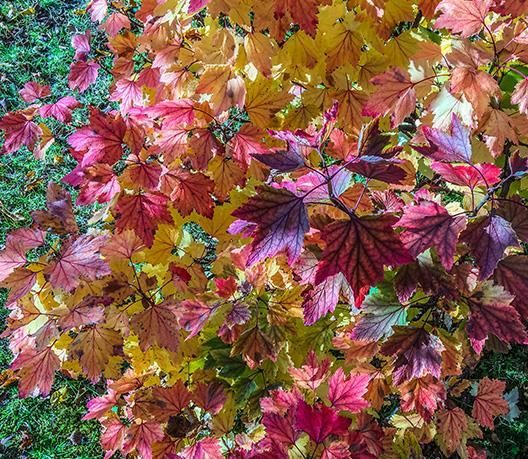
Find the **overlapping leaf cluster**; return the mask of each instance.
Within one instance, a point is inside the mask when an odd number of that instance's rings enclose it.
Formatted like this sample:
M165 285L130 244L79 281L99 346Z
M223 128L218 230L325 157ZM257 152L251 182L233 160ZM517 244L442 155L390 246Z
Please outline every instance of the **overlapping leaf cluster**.
M8 335L15 357L11 369L18 380L20 395L49 394L56 371L106 382L107 394L90 401L87 418L98 418L103 426L101 442L108 458L116 451L146 458L340 458L409 457L433 451L473 458L486 456L473 442L494 426L494 417L509 413L504 381L471 379L471 370L483 353L527 343L528 243L527 171L528 57L527 5L516 0L357 0L145 0L140 3L94 0L87 6L92 18L108 35L108 51L91 49L89 33L73 36L75 57L68 80L72 91L84 92L103 70L114 75L111 97L119 109L89 109L89 118L66 139L77 166L63 181L79 190L76 205L100 204L86 232L81 235L70 196L60 184L49 184L46 210L33 213L34 226L10 233L0 256L0 282L10 289ZM20 92L29 108L3 116L0 122L5 138L2 153L14 153L24 145L42 156L53 138L47 117L69 124L80 103L71 95L51 101L49 88L33 81ZM113 57L112 69L104 63L109 52Z

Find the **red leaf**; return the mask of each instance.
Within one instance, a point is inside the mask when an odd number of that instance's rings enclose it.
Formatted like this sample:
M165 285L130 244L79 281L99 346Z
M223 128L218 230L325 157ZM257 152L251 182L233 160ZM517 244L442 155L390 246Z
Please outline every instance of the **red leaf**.
M105 306L112 302L111 298L88 296L68 310L66 314L59 318L58 325L65 330L82 326L101 322L104 317L104 306Z
M110 37L114 37L123 29L130 29L131 24L128 17L121 13L115 12L110 15L103 24L101 24L99 28L105 31Z
M266 413L262 419L262 423L266 429L266 434L270 437L272 441L277 442L282 445L287 445L287 446L295 444L296 440L298 439L299 435L293 428L291 416L285 416L275 413Z
M339 295L342 288L347 288L348 284L343 275L340 273L328 277L318 284L303 292L304 299L303 303L304 325L311 325L327 314L334 311L339 299Z
M219 440L214 438L205 438L194 444L183 449L181 453L178 454L178 457L182 459L221 459L224 457L221 451Z
M49 96L51 93L51 89L49 85L42 85L36 82L31 81L24 84L23 90L18 91L23 100L28 103L33 103L35 100Z
M207 384L200 382L194 390L192 394L192 400L201 408L209 412L213 415L219 414L227 399L222 384L216 381Z
M492 430L494 429L493 418L499 415L507 414L509 410L508 402L503 398L503 394L506 385L504 381L492 379L485 377L480 381L476 398L475 398L472 410L472 416L479 424Z
M182 216L186 216L191 214L193 210L200 214L210 218L213 216L213 201L211 195L215 184L207 177L200 173L193 173L179 169L175 170L166 170L162 175L160 181L160 188L162 192L170 196L171 200Z
M442 11L434 24L434 28L446 28L455 33L460 33L462 37L468 37L478 34L484 25L484 21L488 13L493 2L492 0L442 0L439 4L436 9Z
M171 128L190 125L194 120L194 102L189 99L181 99L174 101L164 101L145 109L144 112L149 116L153 118L163 118L163 128Z
M364 177L394 184L402 184L407 175L406 171L400 166L405 163L405 161L392 158L386 158L375 156L360 156L347 163L346 168Z
M162 440L165 435L161 426L158 422L149 421L145 421L140 423L133 423L127 430L123 450L127 454L135 449L140 455L141 459L152 459L152 444L161 440Z
M112 389L109 388L107 393L99 397L95 397L87 402L88 413L81 419L85 420L101 418L106 413L117 404L120 394Z
M523 317L528 317L528 256L524 255L513 255L505 258L499 262L494 273L494 279L500 284L509 292L515 296L512 303L519 311Z
M46 268L44 272L48 275L51 284L53 288L61 288L67 291L70 291L79 286L81 279L88 280L94 280L100 277L110 274L111 271L105 261L100 258L99 250L106 238L103 236L94 237L89 235L83 235L75 239L69 239L64 245L58 258L52 261Z
M393 380L394 384L398 385L413 378L420 378L430 374L436 378L440 377L442 359L441 354L444 348L439 339L422 328L404 327L395 327L395 334L391 336L381 348L381 352L386 355L396 355L395 369L393 375Z
M143 95L142 86L136 81L126 78L118 80L115 84L115 88L110 95L109 100L120 102L120 112L124 114L128 113L131 107L143 106Z
M179 328L174 306L167 303L158 304L150 306L142 312L135 315L131 318L130 323L133 330L139 337L140 346L143 352L154 344L174 352L179 348Z
M122 195L117 203L116 209L119 215L116 224L118 231L123 231L126 229L133 229L146 245L150 247L152 245L155 231L159 224L165 222L169 223L173 221L167 209L167 199L165 196L148 193L143 194L129 195Z
M471 163L472 150L470 140L470 132L460 122L457 116L453 112L451 120L451 134L447 134L438 129L430 128L425 125L422 129L423 133L430 145L426 147L424 146L415 146L414 148L422 154L438 161L451 162L458 162Z
M275 13L275 17L282 17L288 12L295 23L296 23L311 36L315 36L318 23L317 15L319 2L316 0L279 0L276 2Z
M318 360L314 351L312 349L308 354L306 358L305 364L303 364L301 368L290 368L289 371L290 375L294 378L295 382L298 387L315 391L326 378L330 367L330 360L328 359Z
M16 269L25 265L26 263L26 250L22 243L15 241L11 241L0 253L0 282L2 282L8 278Z
M446 390L443 382L435 382L430 375L422 378L417 378L403 384L400 389L402 395L401 400L401 407L403 411L408 412L415 409L426 422L430 422L439 405L443 403L446 397Z
M60 99L52 104L43 105L39 110L39 115L45 118L52 117L59 121L66 123L70 123L72 119L72 110L76 108L82 106L73 96L67 96Z
M461 236L461 241L465 242L470 246L475 257L479 268L479 280L487 279L493 272L499 261L503 256L506 248L510 246L518 246L517 237L510 223L500 216L493 214L473 223L468 226Z
M10 368L13 370L19 370L18 375L20 379L18 387L19 392L19 396L23 398L29 395L35 395L39 394L46 396L49 394L55 377L55 372L60 368L60 361L50 345L39 351L32 349L28 349L21 352L13 361Z
M31 213L32 218L43 231L50 229L57 234L78 233L78 228L73 210L70 194L59 185L53 182L49 182L46 197L46 211L35 211Z
M372 216L336 221L323 229L322 238L326 244L314 281L318 284L328 277L341 272L348 281L356 299L356 304L361 302L371 286L375 284L383 278L383 265L397 266L413 260L392 228L397 218L387 215L373 217Z
M101 435L101 439L100 440L102 449L105 450L105 454L104 459L110 459L116 451L122 449L126 431L126 427L119 419L111 418L102 422L104 429Z
M165 420L172 416L177 415L186 408L191 400L191 394L180 379L172 386L167 388L157 387L153 389L153 397L159 407L159 411L153 412L153 415L157 416Z
M400 234L400 238L409 251L411 255L415 257L430 247L434 247L445 269L449 271L453 265L455 252L459 234L466 227L467 219L463 216L452 217L445 208L433 202L425 201L416 206L405 206L403 215L396 225L406 229L407 230Z
M71 44L75 51L74 60L85 61L90 51L90 46L91 32L89 29L83 34L79 34L73 35L71 40Z
M261 186L256 190L257 194L231 214L236 217L257 224L257 228L254 234L254 239L251 246L251 252L247 264L251 265L268 257L273 256L280 252L285 251L288 257L288 264L293 264L299 256L303 246L304 234L309 230L308 215L302 198L283 188L273 188L269 186Z
M23 146L27 146L32 152L38 137L42 134L42 130L37 124L32 121L32 117L29 117L20 112L16 113L9 113L3 116L0 120L0 129L5 131L5 139L3 147L0 150L0 155L15 152Z
M467 299L470 309L470 316L466 326L468 334L472 341L473 347L477 346L477 351L479 351L481 346L473 341L485 341L490 333L505 342L527 343L528 337L526 330L521 321L519 313L510 304L513 297L504 290L501 286L495 285L490 281L482 283L484 284Z
M496 213L510 223L517 236L524 242L528 242L528 209L522 202L521 198L517 194L507 200L501 200Z
M336 372L329 378L329 387L328 398L334 408L351 412L356 413L369 406L369 404L364 398L370 378L368 374L354 375L351 374L347 380L341 367Z
M305 431L315 443L320 444L331 435L345 435L352 420L339 416L333 409L321 404L311 406L302 401L297 405L296 416L296 428Z
M437 415L438 425L438 431L441 436L446 448L446 455L451 455L461 445L462 435L466 430L468 426L467 421L467 417L464 411L458 407L451 409L446 409L439 411Z
M188 11L189 14L193 14L199 11L207 5L211 0L190 0L189 4Z
M407 72L397 68L393 68L378 76L372 78L371 83L377 86L376 91L369 98L363 109L363 115L372 116L386 115L390 113L393 115L391 122L392 126L396 126L402 123L404 119L414 111L416 106L416 92Z
M82 61L71 63L68 79L68 87L73 90L78 89L80 93L87 90L89 86L93 84L97 78L100 65L94 61L90 61L86 62Z
M80 165L87 166L99 162L104 162L112 165L122 157L124 151L122 146L127 127L121 117L103 113L93 108L90 110L89 125L79 129L68 138L68 143L75 149L84 153Z
M216 307L208 306L197 300L184 300L178 309L178 322L182 328L190 332L186 339L187 340L195 336L204 326L206 322L214 311L216 310Z
M438 162L433 162L430 167L442 177L442 178L451 183L462 186L466 186L472 189L478 186L484 186L488 187L500 182L500 177L501 169L495 165L489 164L463 165L455 165Z

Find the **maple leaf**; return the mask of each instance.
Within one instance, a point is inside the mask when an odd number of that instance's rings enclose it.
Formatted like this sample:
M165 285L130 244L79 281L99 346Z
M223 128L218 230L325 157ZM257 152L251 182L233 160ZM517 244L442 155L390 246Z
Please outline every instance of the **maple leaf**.
M73 90L78 89L80 93L85 91L94 83L97 78L100 65L94 61L90 61L86 62L82 61L71 63L68 79L68 87Z
M442 359L441 354L444 348L439 339L422 328L408 327L395 327L395 333L382 345L381 352L386 355L397 355L393 377L394 384L398 385L413 378L418 378L423 377L429 374L436 378L440 377Z
M446 455L449 455L456 451L461 442L463 433L465 432L468 426L467 417L463 410L458 407L451 409L444 409L438 412L437 416L438 430L439 436L440 434L445 445L445 451Z
M522 317L528 316L528 256L524 255L513 255L505 258L499 262L494 273L494 279L508 291L515 296L512 303L519 311Z
M501 201L497 209L497 214L510 223L517 236L524 242L528 242L528 209L522 202L521 198L518 196L514 196L510 199Z
M169 223L173 221L167 209L167 198L162 195L147 193L132 195L122 195L117 203L116 209L119 215L116 223L116 227L119 232L123 231L127 229L132 229L148 247L152 246L154 239L154 234L159 224L165 222Z
M317 15L319 2L316 0L309 0L305 1L299 0L277 0L275 3L275 16L284 16L288 12L291 16L294 22L298 23L301 28L314 37L318 22Z
M126 432L126 425L119 420L114 418L111 418L102 422L104 428L100 440L101 446L105 453L104 459L109 459L113 456L115 452L122 449Z
M524 78L523 80L519 81L515 87L515 89L511 96L511 102L518 105L520 113L528 114L528 79Z
M439 405L443 403L446 397L446 392L444 384L440 382L436 382L430 375L421 378L417 378L403 384L399 388L402 394L401 401L401 407L403 411L409 411L416 410L425 421L430 422Z
M72 119L72 110L79 107L80 103L72 96L67 96L58 100L52 104L47 104L40 107L39 112L40 116L45 118L52 117L59 121L66 123L70 123Z
M61 288L67 291L70 291L79 286L81 279L88 280L94 280L100 277L110 274L110 270L106 262L100 257L99 250L106 239L104 236L97 236L83 235L76 238L71 238L66 242L57 258L51 261L44 271L49 277L50 282L53 288Z
M442 0L437 6L436 11L440 10L441 12L434 25L435 28L446 28L455 33L460 33L462 37L469 37L478 33L485 26L484 22L492 4L492 0Z
M171 200L182 216L187 216L194 210L200 214L210 218L213 216L213 201L210 195L213 191L214 183L207 177L199 172L195 174L182 170L172 170L168 169L162 174L160 180L160 189L165 193L169 195Z
M286 417L276 413L266 413L263 417L262 422L266 429L266 433L274 442L278 442L282 445L294 445L300 434L293 428L291 416Z
M494 285L492 281L486 281L467 299L471 313L466 328L474 346L479 353L480 346L474 342L485 341L490 333L505 342L511 342L524 343L528 342L528 334L521 320L519 313L510 304L514 297L508 293L500 286Z
M34 149L37 139L42 133L42 128L32 121L32 117L27 115L22 112L16 112L4 115L0 120L0 130L5 130L5 139L4 144L0 150L0 155L14 152L18 150L23 146L27 146L30 150Z
M276 360L276 353L271 340L269 336L262 331L257 325L248 329L242 333L231 349L231 355L241 354L248 364L249 368L254 368L260 365L265 359Z
M186 339L190 339L198 334L199 332L204 326L206 322L215 311L216 307L211 307L202 303L202 302L195 300L185 300L180 305L178 312L178 322L182 328L190 332Z
M308 215L302 197L297 196L287 189L262 186L256 190L257 194L231 214L236 217L257 224L257 227L251 247L251 253L248 258L248 266L269 257L273 256L280 252L285 251L290 265L296 261L300 254L303 246L304 234L309 230Z
M383 338L390 336L393 332L392 327L396 325L405 325L406 321L406 308L400 304L393 291L381 290L371 293L366 297L361 306L361 314L359 320L355 325L350 335L353 340L377 341Z
M107 33L110 37L114 37L123 29L130 29L131 25L129 18L125 15L118 12L116 12L109 15L107 19L101 24L99 28Z
M108 305L111 301L111 299L103 297L88 296L68 310L66 314L61 317L58 322L59 326L64 329L69 329L86 325L98 323L102 321L104 317L104 306Z
M440 175L446 180L451 183L462 186L466 186L472 189L478 186L484 186L489 187L499 182L500 180L501 169L494 165L490 164L462 165L456 165L437 162L433 162L430 168Z
M214 438L205 438L192 445L185 448L182 451L177 457L184 459L221 459L224 457L221 451L219 440Z
M262 154L260 153L253 153L251 156L267 166L280 172L291 172L304 166L304 158L297 146L289 144L289 148L286 150L280 150L269 153Z
M471 223L461 235L460 240L464 242L470 246L475 257L479 268L479 280L487 279L493 272L499 261L503 256L506 248L510 246L518 246L517 237L510 223L498 215L493 214L489 216Z
M368 216L359 218L355 217L348 220L335 221L323 229L322 237L326 245L314 280L318 284L328 277L335 275L341 272L348 281L356 299L356 304L360 304L370 287L375 284L383 278L383 265L397 266L413 261L392 227L396 221L394 217L387 215L377 217Z
M445 208L436 203L428 201L424 201L418 205L405 207L401 218L395 225L406 229L400 235L400 239L409 251L410 254L415 257L428 248L433 247L435 248L444 267L449 271L453 265L456 246L460 232L465 229L467 221L463 215L452 217Z
M96 109L90 108L89 125L79 129L68 138L68 143L76 150L83 152L82 160L79 162L83 166L87 166L97 162L104 162L112 165L123 156L123 144L126 131L126 126L123 120L118 116L106 115Z
M479 424L492 430L494 429L493 418L499 415L507 414L509 410L508 402L503 397L504 390L506 385L505 382L485 377L479 383L476 397L473 404L472 412L472 416Z
M289 371L290 375L295 379L295 382L298 387L309 389L315 391L326 378L330 365L330 360L326 359L319 361L316 356L315 352L312 350L308 355L304 363L301 368L290 368Z
M342 435L348 430L351 420L338 415L333 409L321 404L310 406L305 401L300 401L296 408L296 419L295 421L297 429L305 431L315 443L320 444L331 435Z
M157 387L154 388L152 393L156 402L155 403L160 409L152 413L162 420L168 419L168 417L178 414L186 408L191 400L191 394L182 381L178 380L173 386L167 388Z
M70 194L58 184L51 182L48 185L46 196L46 211L35 211L31 213L32 218L43 231L49 229L58 234L74 233L78 232L78 227L75 218Z
M165 435L161 426L158 422L152 421L144 421L140 423L134 423L129 427L127 428L123 447L123 452L127 454L133 450L137 450L142 459L152 459L152 444L161 440L162 440Z
M430 146L414 146L414 148L422 154L438 161L451 162L458 162L471 163L472 150L470 140L470 133L460 121L456 114L453 113L451 119L451 133L448 134L438 129L423 126L422 131Z
M7 244L5 248L0 253L0 282L5 281L16 269L25 265L27 261L26 258L26 247L21 243L15 241Z
M95 397L87 402L88 413L81 419L85 420L94 419L100 418L118 403L118 399L120 398L120 394L113 389L109 388L107 393L99 397Z
M23 350L12 362L10 368L13 370L20 370L18 374L20 378L18 388L19 396L23 398L31 395L38 394L45 396L49 395L55 376L55 372L60 368L60 360L50 345L40 350L30 349Z
M363 409L370 405L364 398L370 378L368 374L351 375L346 379L342 368L338 368L334 374L330 377L328 382L329 386L328 398L332 406L339 410L345 410L354 413L360 412Z
M192 394L192 399L198 406L214 415L219 413L227 400L224 390L223 385L216 381L209 384L207 384L200 382L194 390Z
M415 85L411 81L407 72L394 68L379 76L374 77L371 81L377 88L376 92L370 96L363 108L363 115L372 116L386 115L390 113L393 115L391 122L393 127L398 125L415 110L416 102L416 98Z
M70 346L71 355L78 359L85 373L92 383L96 383L100 378L102 372L105 368L111 356L118 354L122 344L122 338L119 332L112 330L101 325L97 325L83 329L77 336Z
M141 349L145 351L154 344L174 352L179 348L179 328L174 306L169 303L160 303L162 304L151 305L143 311L133 316L130 322L132 329L138 336Z
M312 325L327 314L333 312L338 303L340 291L349 286L342 273L339 273L335 275L329 276L319 283L303 292L303 307L304 321L305 325Z
M36 82L31 81L26 83L25 82L23 89L20 90L19 93L23 100L28 103L33 103L35 100L47 97L51 94L51 89L49 85L42 85Z

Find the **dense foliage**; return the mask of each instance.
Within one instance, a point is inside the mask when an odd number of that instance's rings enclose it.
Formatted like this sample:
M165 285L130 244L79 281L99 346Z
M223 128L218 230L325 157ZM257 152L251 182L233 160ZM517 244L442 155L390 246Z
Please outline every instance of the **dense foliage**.
M110 458L117 450L147 458L358 458L433 455L486 456L474 443L498 416L515 415L514 394L505 394L505 383L495 379L472 380L471 371L486 350L506 352L511 343L528 343L525 319L528 312L528 209L526 202L528 85L527 6L515 0L368 1L318 0L145 0L140 4L94 0L87 6L91 17L109 37L106 49L92 49L90 32L72 37L75 55L67 82L72 92L55 101L44 81L27 83L20 93L28 108L5 114L0 121L5 138L1 154L16 153L23 145L42 158L53 141L64 142L77 165L59 184L49 183L46 210L33 212L33 226L11 232L0 255L0 285L10 288L7 331L15 358L10 367L21 396L49 393L56 371L107 383L107 393L90 401L86 419L98 419L103 427L101 443ZM111 110L88 107L86 122L79 126L71 114L83 108L77 97L96 81L101 71L112 75ZM75 207L99 203L86 229L75 219ZM79 189L74 207L66 184Z

